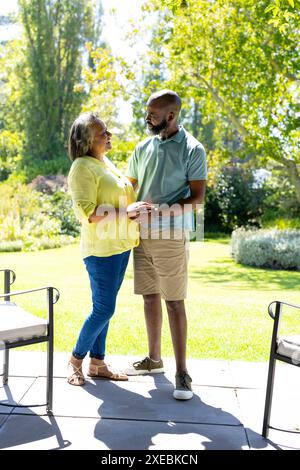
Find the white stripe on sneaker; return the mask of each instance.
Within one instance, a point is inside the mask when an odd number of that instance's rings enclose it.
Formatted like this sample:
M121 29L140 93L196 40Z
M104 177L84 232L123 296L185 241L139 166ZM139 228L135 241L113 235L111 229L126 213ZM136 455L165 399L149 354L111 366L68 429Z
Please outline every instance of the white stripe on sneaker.
M192 398L193 397L193 393L192 391L178 390L174 390L173 395L174 398L178 400L188 400Z

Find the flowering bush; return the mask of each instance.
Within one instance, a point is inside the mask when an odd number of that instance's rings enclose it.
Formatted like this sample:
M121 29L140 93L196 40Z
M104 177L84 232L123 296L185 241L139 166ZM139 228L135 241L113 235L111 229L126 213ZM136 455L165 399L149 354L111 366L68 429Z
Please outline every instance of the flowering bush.
M240 228L232 232L231 245L232 255L236 262L247 265L259 267L265 267L275 269L293 269L300 270L300 230L279 230L275 229L265 230L249 229Z

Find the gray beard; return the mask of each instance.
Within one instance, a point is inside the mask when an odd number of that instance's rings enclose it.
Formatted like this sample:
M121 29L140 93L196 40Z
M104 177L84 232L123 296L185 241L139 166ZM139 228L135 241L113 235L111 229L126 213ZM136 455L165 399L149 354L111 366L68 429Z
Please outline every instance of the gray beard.
M158 135L159 133L167 128L167 122L165 118L161 123L157 125L150 128L147 125L147 132L151 135Z

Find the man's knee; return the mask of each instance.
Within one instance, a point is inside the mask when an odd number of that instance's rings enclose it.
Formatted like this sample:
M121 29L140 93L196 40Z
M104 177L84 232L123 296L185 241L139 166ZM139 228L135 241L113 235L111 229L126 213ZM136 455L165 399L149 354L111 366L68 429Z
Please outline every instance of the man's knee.
M159 301L160 301L160 294L156 293L158 294L151 294L143 295L143 297L145 305L150 305Z
M185 310L184 300L179 300L171 301L165 300L168 312L169 313L177 313L179 314L186 311Z

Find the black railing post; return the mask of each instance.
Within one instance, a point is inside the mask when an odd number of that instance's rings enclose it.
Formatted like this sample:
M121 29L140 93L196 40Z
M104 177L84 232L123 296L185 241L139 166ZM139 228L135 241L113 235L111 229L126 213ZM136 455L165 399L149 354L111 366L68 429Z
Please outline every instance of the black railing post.
M49 287L47 290L47 322L48 324L47 329L48 329L47 333L48 337L47 348L47 400L46 398L47 406L47 412L50 413L52 412L53 402L53 331L54 327L53 316L54 307L53 296L53 288Z
M3 372L3 383L5 386L8 382L9 370L9 350L4 343ZM11 284L10 279L10 275L11 271L7 269L4 272L4 292L5 294L10 293L10 286ZM10 301L10 296L9 296L4 300L9 301Z
M266 393L264 414L262 435L267 439L269 431L269 426L271 410L272 402L275 371L276 361L275 356L277 349L277 342L280 325L282 306L280 302L276 302L275 314L274 321L272 338L270 354L268 375Z

